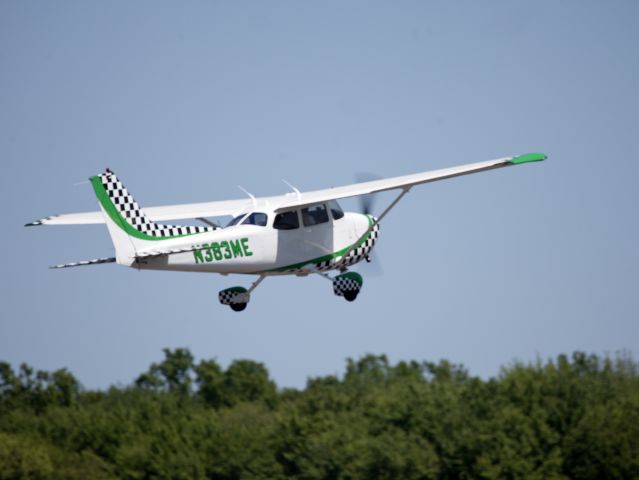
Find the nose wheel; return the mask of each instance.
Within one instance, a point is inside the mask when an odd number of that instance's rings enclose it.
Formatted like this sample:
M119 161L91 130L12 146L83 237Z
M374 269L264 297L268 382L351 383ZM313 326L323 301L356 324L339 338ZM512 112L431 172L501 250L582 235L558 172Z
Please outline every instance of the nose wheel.
M334 294L339 297L344 297L346 301L353 302L359 294L363 284L363 278L359 273L346 271L335 277L332 277L325 273L317 270L310 270L309 273L315 273L332 282Z
M238 312L242 311L246 309L247 303L231 303L230 306L232 310Z
M354 290L347 290L349 291L344 291L343 294L344 297L347 301L352 302L357 298L359 292Z
M347 272L337 276L333 280L333 290L335 295L344 297L349 302L353 302L357 297L363 285L363 279L361 275L355 272Z

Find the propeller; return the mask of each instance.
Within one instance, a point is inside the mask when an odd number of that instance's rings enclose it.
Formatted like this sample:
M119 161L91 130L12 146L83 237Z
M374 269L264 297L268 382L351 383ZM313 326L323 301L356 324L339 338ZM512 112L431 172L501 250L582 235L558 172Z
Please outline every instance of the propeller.
M358 262L359 270L366 274L366 276L372 276L374 277L383 275L383 270L379 258L374 249L364 262ZM361 195L359 198L360 203L359 208L360 212L367 215L373 215L373 211L375 200L375 194ZM375 174L368 172L360 172L356 174L356 179L357 183L366 182L380 179L381 177Z
M371 194L367 195L365 195L360 197L360 211L365 214L368 215L372 215L372 213L374 202L374 196Z
M369 194L367 195L363 195L359 197L360 205L360 212L368 215L372 215L375 197L374 194ZM356 174L356 179L357 183L366 182L375 180L379 180L381 177L375 174L368 172L360 172Z

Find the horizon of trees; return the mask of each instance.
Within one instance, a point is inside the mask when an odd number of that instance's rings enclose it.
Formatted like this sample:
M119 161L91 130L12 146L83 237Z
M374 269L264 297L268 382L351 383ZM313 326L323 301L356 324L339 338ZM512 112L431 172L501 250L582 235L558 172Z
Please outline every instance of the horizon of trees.
M309 378L304 389L278 388L263 364L250 360L235 360L224 370L215 359L196 360L187 348L163 349L164 358L139 375L131 385L100 390L85 390L68 370L36 371L24 363L16 370L8 362L0 362L0 479L245 479L253 478L346 479L462 479L545 478L564 479L639 478L639 366L627 355L604 357L577 352L546 361L516 362L502 368L498 376L486 380L470 375L464 367L449 362L403 361L391 364L385 355L369 355L347 360L344 374Z

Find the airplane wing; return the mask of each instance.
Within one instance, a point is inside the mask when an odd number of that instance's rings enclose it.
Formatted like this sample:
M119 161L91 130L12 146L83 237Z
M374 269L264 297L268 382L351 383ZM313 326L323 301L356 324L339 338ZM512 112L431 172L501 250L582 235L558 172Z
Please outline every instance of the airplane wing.
M546 154L532 153L513 157L506 157L498 159L408 175L376 180L320 190L301 193L295 197L290 194L277 205L276 211L281 211L290 208L310 204L398 189L406 190L416 185L498 168L525 163L546 160Z
M538 152L523 155L492 160L425 172L365 182L314 191L290 193L279 196L185 204L144 208L145 213L153 221L162 221L203 218L238 214L251 208L268 207L280 211L304 205L398 189L407 190L416 185L508 166L545 160L547 156ZM95 224L105 223L101 211L58 215L47 217L30 223L25 226L42 225L62 225Z

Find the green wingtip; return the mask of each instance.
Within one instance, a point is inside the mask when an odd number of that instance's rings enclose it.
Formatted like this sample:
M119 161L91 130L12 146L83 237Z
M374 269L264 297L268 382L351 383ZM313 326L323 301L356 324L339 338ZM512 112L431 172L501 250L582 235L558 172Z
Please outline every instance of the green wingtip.
M540 153L527 153L529 154L520 155L510 160L510 164L519 164L533 162L542 161L547 159L547 155Z

